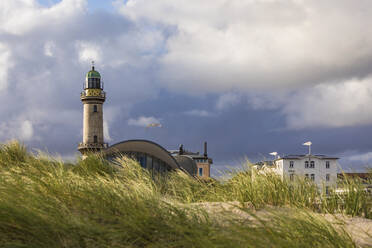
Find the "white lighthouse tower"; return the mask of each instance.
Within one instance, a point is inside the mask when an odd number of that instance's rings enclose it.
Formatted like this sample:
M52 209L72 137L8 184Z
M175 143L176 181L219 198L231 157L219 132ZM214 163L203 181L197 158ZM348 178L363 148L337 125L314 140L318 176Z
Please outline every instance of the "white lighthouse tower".
M93 62L92 67L90 71L86 75L86 80L84 85L84 89L81 93L81 100L83 104L84 109L83 118L83 142L79 144L78 149L82 154L84 158L88 152L98 152L107 147L107 143L104 143L103 126L103 104L105 101L106 97L101 80L101 76L99 72L95 70Z

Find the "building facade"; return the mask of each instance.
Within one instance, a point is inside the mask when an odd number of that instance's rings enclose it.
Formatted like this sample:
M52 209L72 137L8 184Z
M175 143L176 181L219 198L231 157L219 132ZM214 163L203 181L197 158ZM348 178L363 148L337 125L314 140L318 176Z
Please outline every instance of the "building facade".
M329 156L321 155L309 155L290 155L270 161L261 162L256 164L255 168L259 169L266 172L268 171L273 172L279 175L282 179L286 179L290 181L294 181L296 177L303 177L314 182L318 186L319 190L324 188L327 192L330 187L335 187L337 183L337 173L340 167L338 163L338 158Z
M213 164L213 162L212 158L208 157L207 146L207 142L204 142L204 152L205 153L201 154L198 152L191 152L184 149L182 144L178 150L170 150L169 152L174 156L187 156L191 158L195 161L197 168L197 172L198 173L194 174L200 178L206 179L211 177L210 176L211 164Z

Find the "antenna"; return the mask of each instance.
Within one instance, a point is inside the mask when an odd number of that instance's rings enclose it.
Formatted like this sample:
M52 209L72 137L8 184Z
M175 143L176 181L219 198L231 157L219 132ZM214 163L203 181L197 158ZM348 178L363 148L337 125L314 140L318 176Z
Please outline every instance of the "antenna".
M204 157L208 157L207 150L207 142L204 142Z
M94 65L94 61L91 62L92 66L92 70L94 71L95 70Z

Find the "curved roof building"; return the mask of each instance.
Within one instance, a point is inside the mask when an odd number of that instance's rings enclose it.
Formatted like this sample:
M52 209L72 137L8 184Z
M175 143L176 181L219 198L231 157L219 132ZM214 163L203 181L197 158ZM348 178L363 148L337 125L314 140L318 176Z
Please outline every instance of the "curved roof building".
M125 155L137 160L143 168L146 168L154 172L164 172L177 169L181 169L175 158L171 156L169 152L161 146L151 141L145 140L128 140L113 145L102 151L104 155L107 159L112 160L116 157L121 155Z

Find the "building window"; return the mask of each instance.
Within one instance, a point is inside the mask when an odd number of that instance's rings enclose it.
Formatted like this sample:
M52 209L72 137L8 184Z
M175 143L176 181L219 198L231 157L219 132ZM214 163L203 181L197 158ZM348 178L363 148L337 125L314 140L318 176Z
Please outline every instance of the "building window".
M94 105L93 108L93 112L97 112L97 105Z
M98 139L97 135L94 135L94 143L98 143Z
M305 168L309 168L309 161L305 161Z
M330 174L326 174L326 181L330 181Z
M305 179L309 179L309 174L305 174Z
M311 180L314 181L315 181L315 174L311 174Z
M199 168L199 172L198 170L199 176L203 176L203 168Z
M290 163L289 168L293 168L294 166L294 161L290 161Z
M153 169L155 172L159 172L160 167L159 163L157 159L153 159Z
M329 169L330 167L330 161L326 161L326 169Z
M153 161L151 156L147 156L146 161L147 167L146 165L147 169L149 169L151 173L153 169L153 165L152 161Z
M326 186L325 188L325 192L328 196L329 192L329 186Z
M294 181L294 174L290 174L289 177L290 175L290 181Z
M315 163L316 162L312 161L310 163L310 168L315 168Z
M138 157L138 161L140 164L142 168L146 168L146 156L140 155Z

